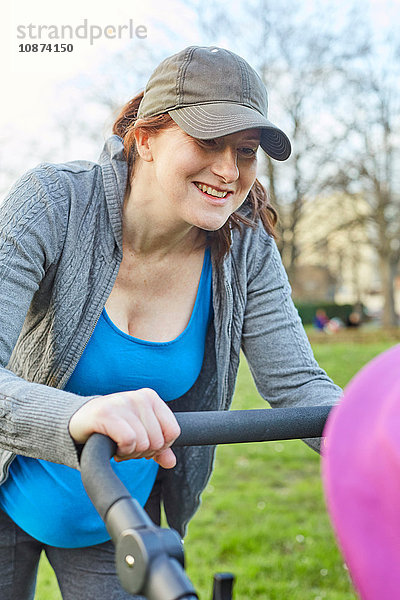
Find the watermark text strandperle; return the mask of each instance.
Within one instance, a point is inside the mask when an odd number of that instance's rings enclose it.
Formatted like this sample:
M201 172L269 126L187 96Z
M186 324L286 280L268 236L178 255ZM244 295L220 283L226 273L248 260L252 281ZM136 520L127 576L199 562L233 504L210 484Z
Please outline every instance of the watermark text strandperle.
M107 25L103 27L92 24L88 24L88 19L84 19L82 24L74 27L70 25L38 25L30 23L29 25L17 25L17 39L34 40L49 39L49 40L82 39L88 39L91 46L97 40L103 37L109 39L122 39L122 37L143 39L147 38L147 27L143 25L134 26L132 19L129 19L128 24L122 25Z

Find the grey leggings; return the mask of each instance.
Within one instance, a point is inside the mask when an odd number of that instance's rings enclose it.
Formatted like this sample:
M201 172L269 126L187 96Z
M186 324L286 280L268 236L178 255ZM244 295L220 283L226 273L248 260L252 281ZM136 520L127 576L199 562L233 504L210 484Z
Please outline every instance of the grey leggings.
M44 551L56 575L61 592L63 600L121 600L144 599L139 596L132 596L123 590L116 575L114 561L114 548L112 542L108 542L87 548L67 549L53 547L43 544L27 534L20 528L0 509L0 600L34 600L37 571L41 552ZM155 522L159 523L159 486L157 481L145 509Z

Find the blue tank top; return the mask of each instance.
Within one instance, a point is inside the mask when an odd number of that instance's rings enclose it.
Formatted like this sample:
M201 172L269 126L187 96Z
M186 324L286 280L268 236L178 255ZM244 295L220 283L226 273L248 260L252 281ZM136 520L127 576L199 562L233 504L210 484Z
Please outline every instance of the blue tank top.
M212 294L210 250L206 249L204 261L194 308L188 325L178 337L168 342L152 342L139 339L122 332L110 319L104 309L92 335L65 389L81 395L101 395L147 387L154 389L164 401L169 401L178 398L191 388L200 372L204 356L206 332L212 316ZM71 548L88 546L104 542L110 538L104 525L83 488L79 471L66 466L18 455L11 464L8 480L0 487L0 506L23 530L40 541L52 546ZM132 494L142 506L146 503L156 477L158 466L154 460L138 459L117 463L112 459L110 464Z

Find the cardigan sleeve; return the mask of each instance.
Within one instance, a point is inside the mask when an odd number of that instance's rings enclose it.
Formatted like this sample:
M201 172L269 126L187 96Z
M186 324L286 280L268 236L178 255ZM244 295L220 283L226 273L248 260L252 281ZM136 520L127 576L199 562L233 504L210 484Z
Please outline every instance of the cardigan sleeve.
M73 413L89 399L40 384L25 381L6 368L20 333L33 298L48 270L57 260L63 244L67 220L68 205L62 183L48 178L45 168L39 166L21 177L0 206L0 429L0 446L3 450L62 463L78 468L77 450L68 430L68 423Z
M273 407L332 405L338 401L342 391L328 376L315 360L311 347L291 297L291 289L275 242L263 229L260 234L256 257L248 280L246 304L242 335L242 347L257 388L261 396ZM318 451L320 444L320 440L306 440L310 446Z

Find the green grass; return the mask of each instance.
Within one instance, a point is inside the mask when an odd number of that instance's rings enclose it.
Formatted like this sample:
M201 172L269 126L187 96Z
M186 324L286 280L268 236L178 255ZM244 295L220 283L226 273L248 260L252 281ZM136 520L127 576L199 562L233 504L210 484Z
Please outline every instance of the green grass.
M235 599L243 600L356 600L348 574L336 545L325 507L320 476L319 456L299 441L222 446L218 448L215 469L211 482L203 496L202 506L190 525L185 544L188 572L203 600L211 599L212 573L219 571L232 571L236 576ZM344 332L336 336L318 336L310 330L309 334L317 361L341 387L369 360L398 341L398 332ZM256 391L244 359L241 363L233 408L238 409L266 407ZM36 600L57 600L61 598L52 571L44 559L40 568Z
M43 553L39 567L37 585L35 597L35 600L60 600L63 599L59 590L55 575Z

